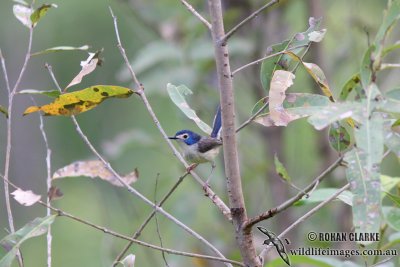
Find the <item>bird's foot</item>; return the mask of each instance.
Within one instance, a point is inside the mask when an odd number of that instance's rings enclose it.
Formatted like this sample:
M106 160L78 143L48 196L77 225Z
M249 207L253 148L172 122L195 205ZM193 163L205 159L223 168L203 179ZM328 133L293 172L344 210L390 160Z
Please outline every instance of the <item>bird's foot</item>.
M186 169L187 172L191 172L192 171L196 168L198 164L197 163L193 163L195 164L192 164L188 167Z

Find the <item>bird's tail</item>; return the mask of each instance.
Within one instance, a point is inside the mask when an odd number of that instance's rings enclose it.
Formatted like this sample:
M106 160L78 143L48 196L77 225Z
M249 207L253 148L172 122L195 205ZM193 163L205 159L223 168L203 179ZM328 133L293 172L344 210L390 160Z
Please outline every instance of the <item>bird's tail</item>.
M219 138L222 124L221 112L221 108L219 104L218 106L215 117L214 116L213 127L211 134L211 137L215 138Z

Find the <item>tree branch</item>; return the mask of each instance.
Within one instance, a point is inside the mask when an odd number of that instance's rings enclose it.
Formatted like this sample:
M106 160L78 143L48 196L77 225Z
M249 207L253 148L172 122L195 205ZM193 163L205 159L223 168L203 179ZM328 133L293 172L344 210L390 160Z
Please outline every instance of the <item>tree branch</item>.
M301 223L314 214L327 204L331 202L333 200L344 191L351 187L349 183L348 183L340 189L333 195L327 199L320 203L315 207L299 218L279 235L278 238L282 238L290 231L296 227ZM272 246L268 246L262 250L259 256L262 260L264 262L265 257L271 247Z
M161 207L177 188L184 179L184 178L190 173L186 171L182 176L180 176L178 180L174 185L162 199L158 204L159 207ZM138 229L133 235L132 237L133 239L137 239L141 234L141 233L150 221L155 215L157 210L153 210ZM122 261L122 259L127 251L131 246L134 242L129 242L120 253L116 258L114 261L113 266L116 266L121 259Z
M50 205L50 194L49 196L50 189L52 185L51 161L51 151L49 147L47 136L44 128L44 124L42 116L39 113L40 126L40 130L45 144L46 152L46 163L47 177L46 181L47 189L47 196L46 203L49 207ZM51 225L49 225L47 231L47 267L51 267L52 263L52 240ZM49 216L51 215L51 209L49 208L48 207L46 215Z
M121 43L117 23L117 19L110 8L111 15L114 21L114 25L117 41L117 45L134 82L139 89L136 92L140 97L153 120L153 121L167 143L173 152L173 153L184 166L188 170L189 165L178 151L174 146L166 133L161 125L150 104L146 96L143 85L139 82L130 64L125 51ZM206 185L202 179L193 171L190 171L190 173L195 180L200 184L205 192L205 196L209 198L213 202L226 218L230 221L232 220L231 214L229 209L226 205L213 191L210 187Z
M37 203L57 213L57 215L66 217L81 223L115 237L126 240L134 242L136 244L153 249L165 252L171 254L183 256L188 257L192 257L223 262L245 267L243 263L236 261L224 258L205 255L180 251L171 249L164 248L145 242L129 237L109 229L102 226L97 225L91 222L54 207L40 200ZM8 180L7 181L1 173L0 176L6 183L10 185L15 189L19 189L25 191Z
M180 0L183 5L196 17L210 30L212 29L212 27L210 23L203 17L202 18L201 14L196 11L188 2L184 0Z
M29 32L28 47L25 55L25 59L22 66L17 79L12 90L11 89L9 84L8 77L3 57L1 55L3 70L7 86L8 94L8 105L7 136L7 140L5 160L4 175L5 181L9 180L10 162L11 158L12 136L12 131L13 109L13 104L14 96L16 92L24 74L29 60L32 46L33 32L33 27L30 27ZM4 184L4 190L6 206L8 221L11 233L15 233L14 223L11 206L9 192L9 187L6 181ZM20 250L17 254L18 262L19 266L23 266L23 260Z
M224 43L226 43L229 38L239 29L243 26L249 21L254 18L258 16L259 12L260 13L269 7L279 2L279 0L273 0L271 1L260 8L254 12L238 24L222 37L219 41L219 42Z
M139 198L144 202L152 207L158 212L164 215L168 219L176 224L182 228L187 232L202 242L219 256L224 258L224 255L214 246L203 237L179 220L152 202L143 195L138 191L125 182L121 176L111 167L110 163L105 160L91 143L80 127L79 123L77 121L75 116L70 116L75 126L77 132L85 143L96 157L103 163L106 169L110 171L121 184L131 193ZM52 74L52 68L47 63L47 68ZM59 90L61 89L56 81L56 84ZM51 77L55 79L54 73Z
M214 50L218 80L218 86L220 93L220 97L222 116L222 137L224 141L224 157L228 194L235 232L236 242L243 258L245 266L261 266L256 254L251 231L243 228L244 223L247 221L247 214L245 206L242 188L235 131L235 109L233 85L230 73L229 56L228 49L225 42L219 42L224 36L224 30L221 1L219 0L210 0L208 1L212 24L212 36L214 44Z
M238 68L234 70L231 74L233 76L238 72L246 68L259 63L267 59L284 54L288 52L299 48L306 47L308 46L306 45L298 45L300 46L295 46L284 50L273 54L268 55L257 60L253 61Z
M285 210L290 207L296 202L309 192L314 189L314 187L318 184L332 171L339 166L343 159L343 157L340 157L319 175L314 179L312 183L307 186L303 191L301 191L295 196L289 199L280 205L265 212L255 217L248 220L245 225L245 228L249 229L257 223L270 218Z
M267 99L266 101L260 109L250 117L236 129L236 133L237 133L249 124L269 105L269 101L267 96L266 98Z

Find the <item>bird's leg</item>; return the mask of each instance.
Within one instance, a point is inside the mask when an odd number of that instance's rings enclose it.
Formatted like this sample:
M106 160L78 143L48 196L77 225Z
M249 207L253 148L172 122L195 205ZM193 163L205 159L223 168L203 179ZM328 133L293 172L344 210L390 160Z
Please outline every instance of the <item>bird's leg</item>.
M216 165L214 161L213 160L211 164L211 168L212 166L211 171L208 177L207 178L206 183L205 181L204 187L210 187L209 184L209 182L213 173L213 172L216 167Z

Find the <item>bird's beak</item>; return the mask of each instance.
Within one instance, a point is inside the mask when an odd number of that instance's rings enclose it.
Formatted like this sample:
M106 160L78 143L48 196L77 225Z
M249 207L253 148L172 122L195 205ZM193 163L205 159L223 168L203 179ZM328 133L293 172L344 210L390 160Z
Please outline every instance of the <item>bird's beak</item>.
M178 139L178 138L174 136L172 137L168 137L168 139L174 140Z

